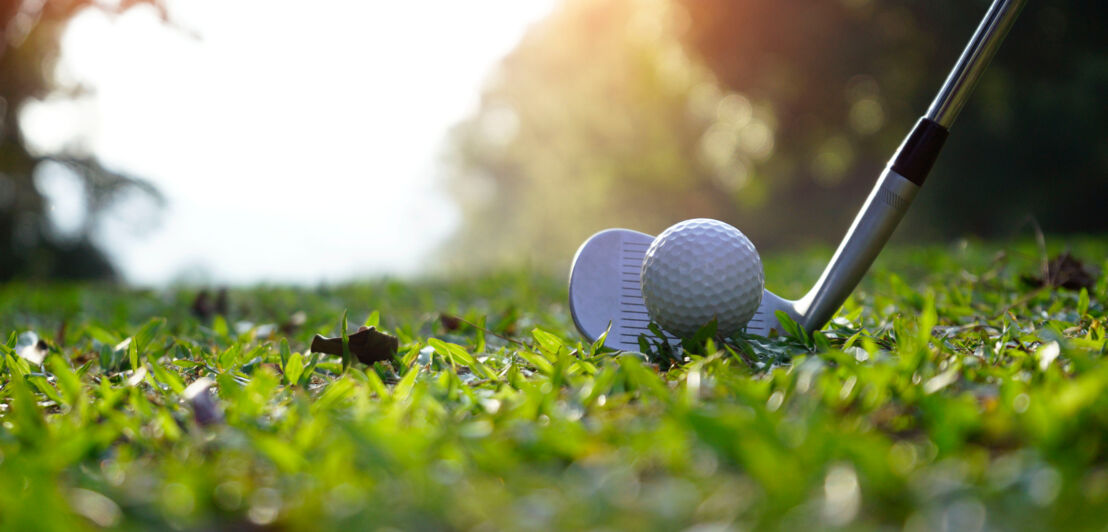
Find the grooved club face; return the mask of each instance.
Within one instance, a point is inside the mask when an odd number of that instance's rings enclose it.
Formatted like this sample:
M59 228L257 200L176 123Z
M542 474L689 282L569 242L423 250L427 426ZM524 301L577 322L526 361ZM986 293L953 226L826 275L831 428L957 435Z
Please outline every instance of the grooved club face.
M575 256L570 275L570 308L577 328L589 341L595 341L611 327L605 342L608 347L626 351L639 351L638 339L640 335L654 336L647 327L651 320L642 299L640 280L641 265L646 251L655 237L640 232L624 229L609 229L594 235L583 244ZM751 334L769 335L771 329L780 327L774 314L779 309L793 314L793 302L782 299L768 290L763 293L762 301L745 330Z
M638 351L638 335L651 333L647 327L651 320L641 297L640 278L642 259L653 238L643 233L621 229L610 229L598 233L589 239L577 252L570 272L570 307L577 329L591 341L595 341L611 327L606 342L609 347L623 350Z

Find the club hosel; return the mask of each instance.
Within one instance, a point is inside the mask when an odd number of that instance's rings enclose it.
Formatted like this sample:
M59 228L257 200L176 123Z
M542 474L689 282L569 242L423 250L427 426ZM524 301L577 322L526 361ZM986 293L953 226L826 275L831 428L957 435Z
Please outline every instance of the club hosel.
M796 303L795 308L800 324L810 331L822 328L838 310L849 295L857 285L888 240L921 187L895 171L891 163L882 173L827 267L810 292Z
M949 133L947 129L938 123L926 117L922 117L918 120L913 129L905 139L888 163L889 168L918 186L922 186L936 160Z

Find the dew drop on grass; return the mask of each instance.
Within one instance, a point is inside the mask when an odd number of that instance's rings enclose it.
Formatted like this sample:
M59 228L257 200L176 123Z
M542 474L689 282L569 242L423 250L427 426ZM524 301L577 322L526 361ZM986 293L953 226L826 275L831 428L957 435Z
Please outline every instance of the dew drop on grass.
M276 490L268 488L260 488L250 498L250 507L247 513L248 518L252 523L263 526L273 523L278 517L281 506L281 499L280 495Z
M119 522L122 515L120 507L111 499L100 493L85 489L77 488L70 491L69 496L70 504L75 512L88 519L100 527L107 528L116 526Z
M781 389L773 392L770 396L767 401L767 410L771 412L775 412L782 406L785 396Z
M852 521L856 515L861 503L861 495L857 476L851 465L841 464L833 466L826 476L824 483L824 500L823 515L829 524L836 526L842 526Z
M1036 504L1040 506L1046 506L1052 503L1059 493L1061 486L1061 475L1054 469L1050 467L1044 466L1032 473L1027 484L1027 492L1030 499Z

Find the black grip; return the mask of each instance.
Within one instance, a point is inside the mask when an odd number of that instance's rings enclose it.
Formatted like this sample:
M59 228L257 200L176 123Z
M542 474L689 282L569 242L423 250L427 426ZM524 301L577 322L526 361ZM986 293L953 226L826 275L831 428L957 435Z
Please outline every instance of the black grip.
M932 120L925 118L921 118L896 152L890 162L891 168L896 172L918 186L922 186L934 164L949 133L947 129Z

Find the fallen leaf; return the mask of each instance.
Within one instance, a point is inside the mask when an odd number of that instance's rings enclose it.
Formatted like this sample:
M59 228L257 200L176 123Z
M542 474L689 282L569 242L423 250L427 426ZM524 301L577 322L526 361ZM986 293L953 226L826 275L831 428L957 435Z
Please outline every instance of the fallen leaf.
M219 288L214 306L216 314L227 316L229 312L228 292L228 288Z
M203 320L208 320L212 318L215 313L213 304L207 290L201 290L195 297L190 308L191 313L196 317Z
M398 350L398 339L391 335L378 331L375 327L361 327L359 331L348 336L348 343L350 351L360 362L369 365L374 363L392 360ZM314 352L341 356L343 352L341 337L328 338L317 334L313 339L310 350Z
M214 301L206 289L200 291L196 296L190 308L193 315L198 318L206 321L211 319L216 315L221 315L226 316L228 313L228 292L226 288L220 288Z
M1022 276L1022 280L1029 285L1037 287L1043 286L1052 287L1060 287L1075 291L1084 288L1091 291L1095 286L1096 280L1096 274L1091 271L1080 261L1067 252L1057 255L1047 263L1045 272L1039 277L1026 275Z
M445 331L449 332L454 331L458 329L462 326L462 320L455 316L447 314L440 314L440 321Z

